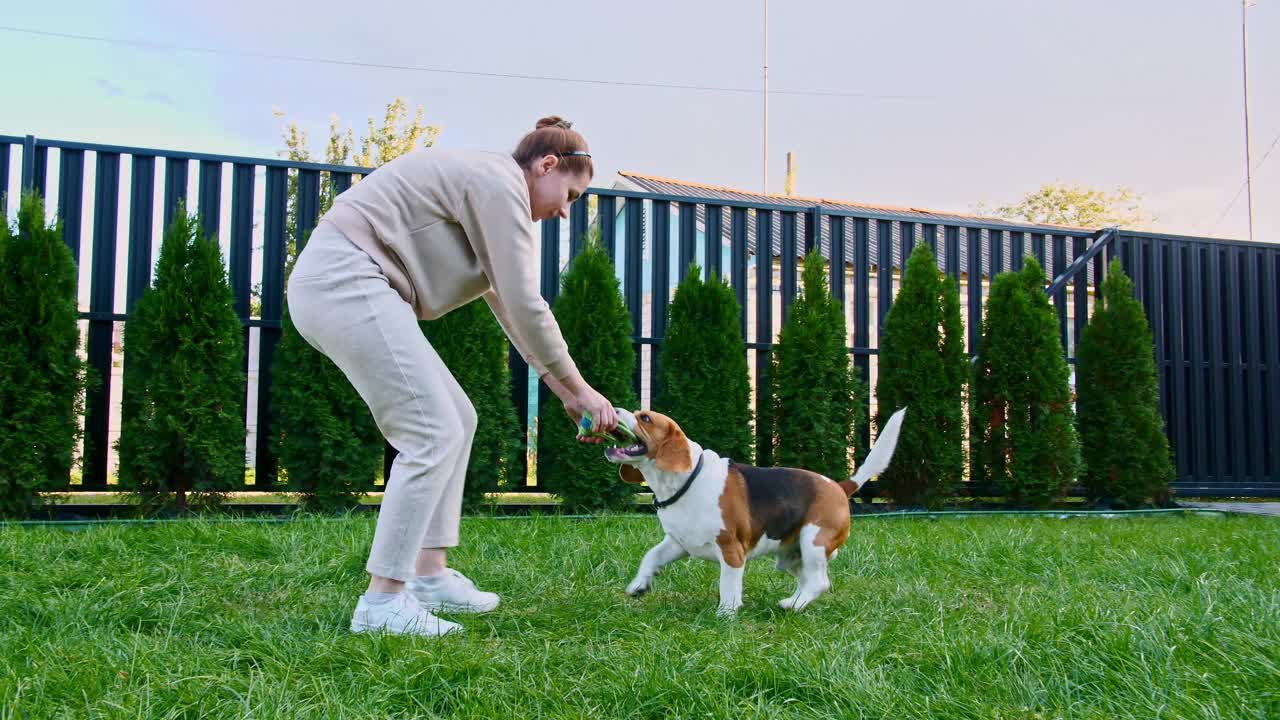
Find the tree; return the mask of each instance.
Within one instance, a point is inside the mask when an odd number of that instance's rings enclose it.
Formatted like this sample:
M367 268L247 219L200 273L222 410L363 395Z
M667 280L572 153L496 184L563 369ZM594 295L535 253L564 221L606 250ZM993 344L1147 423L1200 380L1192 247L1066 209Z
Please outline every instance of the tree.
M1078 351L1078 424L1085 468L1084 485L1090 499L1118 507L1133 508L1149 503L1161 504L1169 498L1169 484L1174 475L1169 445L1159 410L1159 387L1154 357L1152 334L1141 303L1133 297L1133 283L1124 273L1118 259L1113 259L1102 287L1102 297L1081 336Z
M670 306L670 320L662 346L662 393L657 407L678 421L687 434L706 447L741 462L750 462L752 449L750 385L745 346L739 323L740 307L732 289L719 276L703 283L699 268L694 264L678 287Z
M213 505L242 482L245 454L243 340L241 324L234 311L232 293L217 238L203 235L199 220L181 208L164 235L153 284L141 295L125 328L124 341L128 357L124 370L121 435L119 440L120 484L140 496L146 505L168 505L171 493L178 508L185 512L190 504Z
M851 454L856 444L856 423L861 395L857 378L846 344L846 323L840 303L831 296L827 285L825 263L816 247L804 260L802 294L793 303L773 353L772 381L774 437L773 462L779 466L802 467L839 481L849 478Z
M1028 257L1021 272L1002 273L993 282L983 324L982 353L975 369L972 399L971 472L981 488L989 492L1003 492L1014 505L1045 507L1061 499L1079 470L1079 444L1073 421L1068 382L1068 369L1058 334L1056 315L1044 292L1045 273L1034 257Z
M15 227L0 219L0 516L22 517L39 503L38 493L67 483L76 443L81 436L78 421L83 409L84 394L90 373L78 353L77 266L63 238L61 224L46 225L44 203L38 194L22 196Z
M352 129L342 129L336 116L331 116L328 140L323 159L324 164L374 168L415 149L433 146L441 131L440 126L424 124L424 111L421 105L411 120L404 99L398 97L388 104L381 124L377 125L371 116L368 120L368 132L360 138L358 146ZM278 153L282 158L299 162L313 162L307 132L291 121L282 132L286 148ZM286 224L288 245L286 257L290 259L295 256L297 179L295 174L289 178L288 213ZM327 211L332 204L334 195L328 172L321 171L320 213ZM283 112L275 111L275 117L283 117Z
M1123 186L1111 192L1080 185L1056 182L1042 185L1038 190L1029 193L1016 203L990 208L980 203L976 210L980 214L990 214L1011 220L1043 224L1053 224L1087 228L1097 228L1115 226L1138 229L1148 226L1157 219L1142 208L1142 196Z
M631 384L636 360L632 342L631 319L622 296L614 267L600 242L597 228L588 237L583 250L573 261L561 279L561 291L553 306L553 313L585 381L617 406L633 409L639 405ZM567 510L592 510L625 508L631 505L634 492L633 487L619 481L616 468L603 460L599 445L584 444L575 439L576 429L555 397L544 394L539 413L538 458L540 480L548 491L558 495Z
M961 481L964 469L963 440L963 394L968 372L963 346L964 331L960 316L958 287L954 279L942 277L930 246L924 243L917 245L909 258L901 287L886 320L880 344L876 423L881 429L895 410L909 406L908 422L903 426L893 462L881 477L881 483L898 504L936 507L950 499Z

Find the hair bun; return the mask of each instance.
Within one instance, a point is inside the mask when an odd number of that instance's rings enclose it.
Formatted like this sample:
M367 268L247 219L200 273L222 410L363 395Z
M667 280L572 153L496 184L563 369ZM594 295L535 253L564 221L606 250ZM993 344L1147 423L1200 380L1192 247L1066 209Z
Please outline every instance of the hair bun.
M570 129L573 124L557 116L549 116L539 120L536 126L536 129L540 129L548 127L557 127L565 129Z

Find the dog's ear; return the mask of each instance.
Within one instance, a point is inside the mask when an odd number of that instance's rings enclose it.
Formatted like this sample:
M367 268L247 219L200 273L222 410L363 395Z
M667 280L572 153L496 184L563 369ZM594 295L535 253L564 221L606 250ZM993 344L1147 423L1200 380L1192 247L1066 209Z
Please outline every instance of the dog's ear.
M690 472L693 467L692 455L689 449L687 438L681 429L672 422L667 429L667 433L654 458L656 467L664 472Z
M633 466L622 463L619 467L619 476L623 482L634 484L642 484L644 480L642 473Z

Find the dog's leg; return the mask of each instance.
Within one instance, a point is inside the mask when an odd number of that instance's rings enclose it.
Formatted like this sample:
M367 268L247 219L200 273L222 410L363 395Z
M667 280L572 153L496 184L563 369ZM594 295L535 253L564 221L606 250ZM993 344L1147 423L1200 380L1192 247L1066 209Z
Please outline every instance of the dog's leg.
M797 593L779 603L781 607L797 611L801 610L830 588L830 583L827 572L828 561L825 543L815 542L820 530L815 526L808 526L801 531L800 548L802 562Z
M722 616L733 616L742 605L742 586L745 558L745 554L741 546L736 544L720 545L721 554L720 601L717 613Z
M642 561L636 576L626 589L627 595L636 596L642 594L649 589L653 577L659 573L663 567L685 556L687 551L668 535L662 541L647 552Z

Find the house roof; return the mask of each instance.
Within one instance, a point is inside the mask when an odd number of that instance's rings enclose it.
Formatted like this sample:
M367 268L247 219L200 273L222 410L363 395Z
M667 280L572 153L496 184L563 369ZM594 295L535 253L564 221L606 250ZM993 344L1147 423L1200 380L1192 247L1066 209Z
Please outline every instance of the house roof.
M968 243L963 239L976 228L983 236L982 274L990 273L989 229L1019 231L1049 235L1076 234L1092 230L1068 226L1013 222L1003 219L915 208L868 204L834 199L768 194L619 170L615 188L703 200L722 200L807 209L819 204L828 209L862 213L893 222L893 267L901 268L901 242L902 226L930 225L962 227L958 266L967 273L968 261ZM879 224L872 221L869 226L869 253L873 266L877 264ZM773 222L771 249L774 256L781 255L781 223ZM749 221L747 231L748 252L754 255L756 246L756 224ZM803 238L809 215L802 213L797 216L797 236ZM1061 269L1052 268L1051 245L1046 250L1046 271L1051 277ZM820 248L824 257L830 257L829 234L824 232ZM697 224L705 227L706 207L700 203L697 207ZM1009 241L1006 235L1003 268L1010 268ZM945 268L946 255L940 247L937 263L940 268ZM914 232L919 244L924 232L924 227L915 227ZM846 260L852 261L852 247L846 247ZM1031 252L1031 238L1026 237L1026 251ZM939 246L944 243L943 232L938 230ZM852 232L845 231L846 242L852 241ZM728 218L724 218L723 227L728 230ZM1068 246L1068 260L1072 250Z

